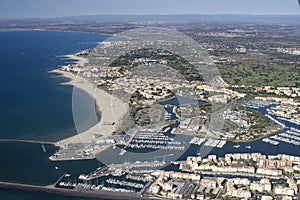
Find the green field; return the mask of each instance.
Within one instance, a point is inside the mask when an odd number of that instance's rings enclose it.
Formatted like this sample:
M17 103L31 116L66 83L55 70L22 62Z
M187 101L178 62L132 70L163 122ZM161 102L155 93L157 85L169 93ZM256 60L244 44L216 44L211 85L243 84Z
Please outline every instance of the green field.
M261 66L248 64L244 65L240 64L235 66L224 65L222 66L218 66L222 75L222 78L228 83L232 85L242 85L263 86L287 86L300 87L300 68L295 66Z

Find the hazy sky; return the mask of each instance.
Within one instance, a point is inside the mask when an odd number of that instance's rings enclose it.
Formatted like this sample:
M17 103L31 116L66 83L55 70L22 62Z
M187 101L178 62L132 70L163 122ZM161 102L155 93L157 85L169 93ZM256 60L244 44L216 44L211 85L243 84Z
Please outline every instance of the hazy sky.
M298 4L297 0L0 0L0 18L32 18L41 17L46 18L50 17L73 16L103 14L218 14L222 13L239 14L300 14L300 7Z

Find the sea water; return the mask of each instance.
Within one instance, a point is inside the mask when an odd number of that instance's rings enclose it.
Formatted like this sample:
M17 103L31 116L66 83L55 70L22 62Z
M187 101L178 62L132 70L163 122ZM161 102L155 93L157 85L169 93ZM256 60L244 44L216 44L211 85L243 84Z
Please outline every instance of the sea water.
M76 32L44 31L16 31L6 30L0 32L0 139L22 139L31 140L54 141L74 135L76 131L73 120L72 113L72 86L61 86L58 84L67 80L56 75L45 73L48 71L56 68L60 65L64 65L67 61L61 58L62 55L75 53L96 46L98 42L105 40L109 36L97 34ZM74 175L81 173L87 173L97 168L99 164L96 160L84 161L52 162L47 158L58 149L51 145L46 145L47 152L42 151L41 145L37 144L5 142L0 142L0 156L1 160L0 171L0 180L4 181L44 185L48 185L54 183L64 172L68 172ZM0 191L0 199L20 199L24 200L41 199L73 199L75 198L60 197L47 194L21 192L8 190L10 191ZM86 100L92 101L92 97L85 95Z

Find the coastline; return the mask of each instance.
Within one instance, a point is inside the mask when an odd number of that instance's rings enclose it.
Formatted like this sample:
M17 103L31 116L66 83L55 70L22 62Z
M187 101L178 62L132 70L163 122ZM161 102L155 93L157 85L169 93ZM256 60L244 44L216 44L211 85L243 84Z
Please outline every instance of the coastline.
M79 133L73 136L55 142L55 145L61 148L64 148L68 146L68 144L75 143L89 143L95 141L95 134L103 135L99 138L106 138L112 135L113 132L117 130L122 120L123 116L125 116L129 109L128 105L121 100L117 98L103 90L99 89L97 86L86 79L73 73L65 71L59 69L55 69L48 72L49 73L54 73L58 74L63 77L69 79L69 82L60 83L60 85L70 85L84 91L95 99L96 105L102 115L99 122L87 130ZM76 55L65 55L66 58L74 60L76 64L82 66L88 62L88 58L83 58ZM100 153L101 152L109 147L109 144L99 149L96 153ZM113 112L112 107L117 111L118 112Z
M69 54L62 56L67 60L72 60L76 61L74 63L80 66L82 66L86 64L87 62L88 64L88 59L83 57L78 56L75 54Z
M23 184L16 187L12 186L15 183L7 183L11 181L21 182L31 182L28 184L41 184L41 186L45 182L50 182L51 178L47 178L50 177L55 178L56 174L60 174L63 168L59 166L60 163L56 165L56 163L51 163L51 161L47 158L50 153L54 152L57 148L52 145L55 145L53 141L59 140L54 138L49 143L46 137L45 141L43 141L39 137L35 137L40 133L39 129L38 131L31 131L37 134L33 133L33 134L32 138L30 134L29 139L26 139L27 135L26 134L23 140L21 136L21 139L9 139L15 137L13 136L14 131L8 131L4 129L1 131L11 133L11 137L7 137L8 139L1 139L0 143L2 148L3 154L8 155L3 157L3 166L2 175L3 179L0 184L0 189L19 190L24 190L21 188L25 185ZM38 85L39 87L40 85L43 90L43 92L48 93L47 89L50 87L55 89L57 86L56 84L57 80L50 80L48 79L52 79L50 76L40 80L45 81L48 81L52 83L50 84L47 82L47 86L49 85L51 86L47 87L42 87L45 86L40 83L42 82L34 82L34 83L33 86ZM24 73L32 74L31 73L31 69L32 70L38 69L38 73L33 73L35 76L40 75L45 76L45 71L50 68L44 67L46 68L40 67L44 65L42 63L42 65L38 64L37 68L34 68L28 64L28 65L30 69L26 69ZM56 193L57 191L61 193L61 195L68 196L73 196L74 191L69 191L71 192L61 190L59 189L53 188L50 193ZM57 124L50 120L56 116L52 116L51 117L49 113L45 113L38 109L40 107L37 107L38 112L42 114L47 116L47 123L50 123L49 127ZM46 189L48 188L44 187L41 190L38 185L35 190L31 188L35 186L29 186L28 189L23 189L25 190L34 192L42 191L40 192L45 192L47 193ZM81 170L80 164L72 164L67 163L66 167L69 167L72 172L74 170L71 168L78 168L78 170L76 169L75 171ZM61 51L60 51L56 49L51 50L51 51L51 54L53 50L53 58L56 59L61 59L54 56L58 54L62 55ZM28 127L23 127L23 123L16 126L15 120L11 123L15 124L15 125L12 126L20 127L21 130L21 134L23 134L22 131L26 129ZM49 152L44 152L43 148L40 147L47 143L47 147L51 145L51 146L52 147L47 150ZM59 107L52 107L52 104L50 104L50 109L56 108L57 109L62 109L62 112L65 104L58 103L63 106ZM18 144L16 143L23 143L30 144L27 146L24 145L25 148L19 148ZM67 55L66 58L73 59L80 58L75 55ZM39 101L36 103L39 104L43 107L47 107L47 103L46 105L44 101ZM57 99L53 99L49 96L45 95L45 97L51 101ZM13 110L18 109L23 111L22 108L21 108L16 105L17 107L13 107ZM80 196L80 191L76 191L74 192L79 194L74 194L74 196ZM98 193L99 198L105 199L102 194ZM12 152L17 152L18 154L19 155L11 154L14 156L10 156L11 151ZM60 167L58 171L53 171L56 170L56 169L52 166L58 166ZM32 120L34 126L40 122L36 121ZM86 162L89 163L86 165L92 165L92 167L86 167L87 168L93 168L94 170L93 164L89 164L91 162ZM34 90L34 93L36 93L36 95L43 96L43 93L42 95ZM109 196L115 196L111 192L107 192ZM19 57L12 57L12 59L17 60L19 60ZM85 196L88 197L89 195L93 196L96 196L96 194L88 194ZM50 66L45 60L44 64L46 66ZM23 99L20 99L22 105L23 107L24 103ZM24 74L20 70L22 76L26 76L28 74ZM61 137L65 138L68 137L63 135L65 134L61 134ZM17 178L20 177L26 177L25 181L21 178ZM70 52L67 47L63 52L66 51ZM27 91L26 93L22 94L22 95L29 96L28 95ZM14 148L8 149L6 148L6 146L12 147ZM45 167L45 162L49 167L49 169ZM8 124L12 122L6 121L4 122ZM38 177L43 177L41 178L35 179L36 175ZM24 115L25 118L30 118L30 116L26 116ZM56 40L51 41L50 39L49 43L51 44L51 43ZM31 156L34 156L31 158L38 158L36 159L30 159ZM124 193L120 194L119 195L123 197ZM69 43L63 43L63 45L67 45ZM29 105L30 113L31 115L31 108ZM110 197L109 199L115 199L114 197ZM43 130L41 130L41 135L43 134ZM124 199L120 197L116 199ZM46 127L42 129L44 129L45 130L48 128ZM50 56L46 54L44 54L48 57ZM5 109L4 114L6 114L6 110ZM56 134L58 131L56 133L56 131L52 133ZM32 51L34 52L38 51L40 50L35 50L37 51ZM35 60L33 57L31 60ZM33 76L29 76L30 79ZM33 79L33 81L36 81L36 79ZM15 116L19 114L17 114L12 115ZM60 115L63 117L66 115ZM5 180L9 181L5 183ZM49 50L50 48L45 47ZM8 106L7 108L12 108ZM19 162L14 162L15 160ZM23 58L23 54L22 52L22 56ZM14 82L17 80L13 80ZM29 98L33 98L33 96L31 97ZM54 106L57 104L53 104ZM66 129L62 129L60 130L64 130ZM17 146L17 148L13 147ZM82 163L84 162L80 162L78 163ZM74 48L72 45L71 47ZM19 85L19 82L18 84L15 85ZM17 197L15 198L18 198L18 194ZM78 59L77 62L79 62ZM28 108L26 104L27 109ZM57 114L56 111L55 114ZM18 121L17 118L16 121ZM84 167L81 168L85 168L85 166ZM15 49L17 48L12 48ZM73 49L71 50L74 51ZM43 53L45 52L40 52ZM35 64L34 62L33 65ZM34 151L31 150L33 149ZM5 152L8 151L10 152ZM33 166L35 167L30 167ZM45 183L48 184L50 183ZM27 50L26 53L27 54Z

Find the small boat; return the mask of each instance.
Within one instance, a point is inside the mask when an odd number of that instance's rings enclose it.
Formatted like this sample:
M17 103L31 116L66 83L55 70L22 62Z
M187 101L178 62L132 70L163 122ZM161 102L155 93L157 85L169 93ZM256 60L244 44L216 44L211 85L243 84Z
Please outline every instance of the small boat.
M163 132L165 132L165 133L171 129L172 128L168 127L166 129L165 128Z
M173 128L171 131L172 134L175 132L176 128Z
M249 149L253 148L249 145L245 146L245 148Z
M166 108L170 108L172 106L170 104L166 104L165 107Z
M118 154L122 156L127 152L125 149L121 149L120 153Z
M239 143L238 145L235 145L232 147L236 148L240 148L240 147Z
M58 170L59 169L56 165L55 168L55 170Z

